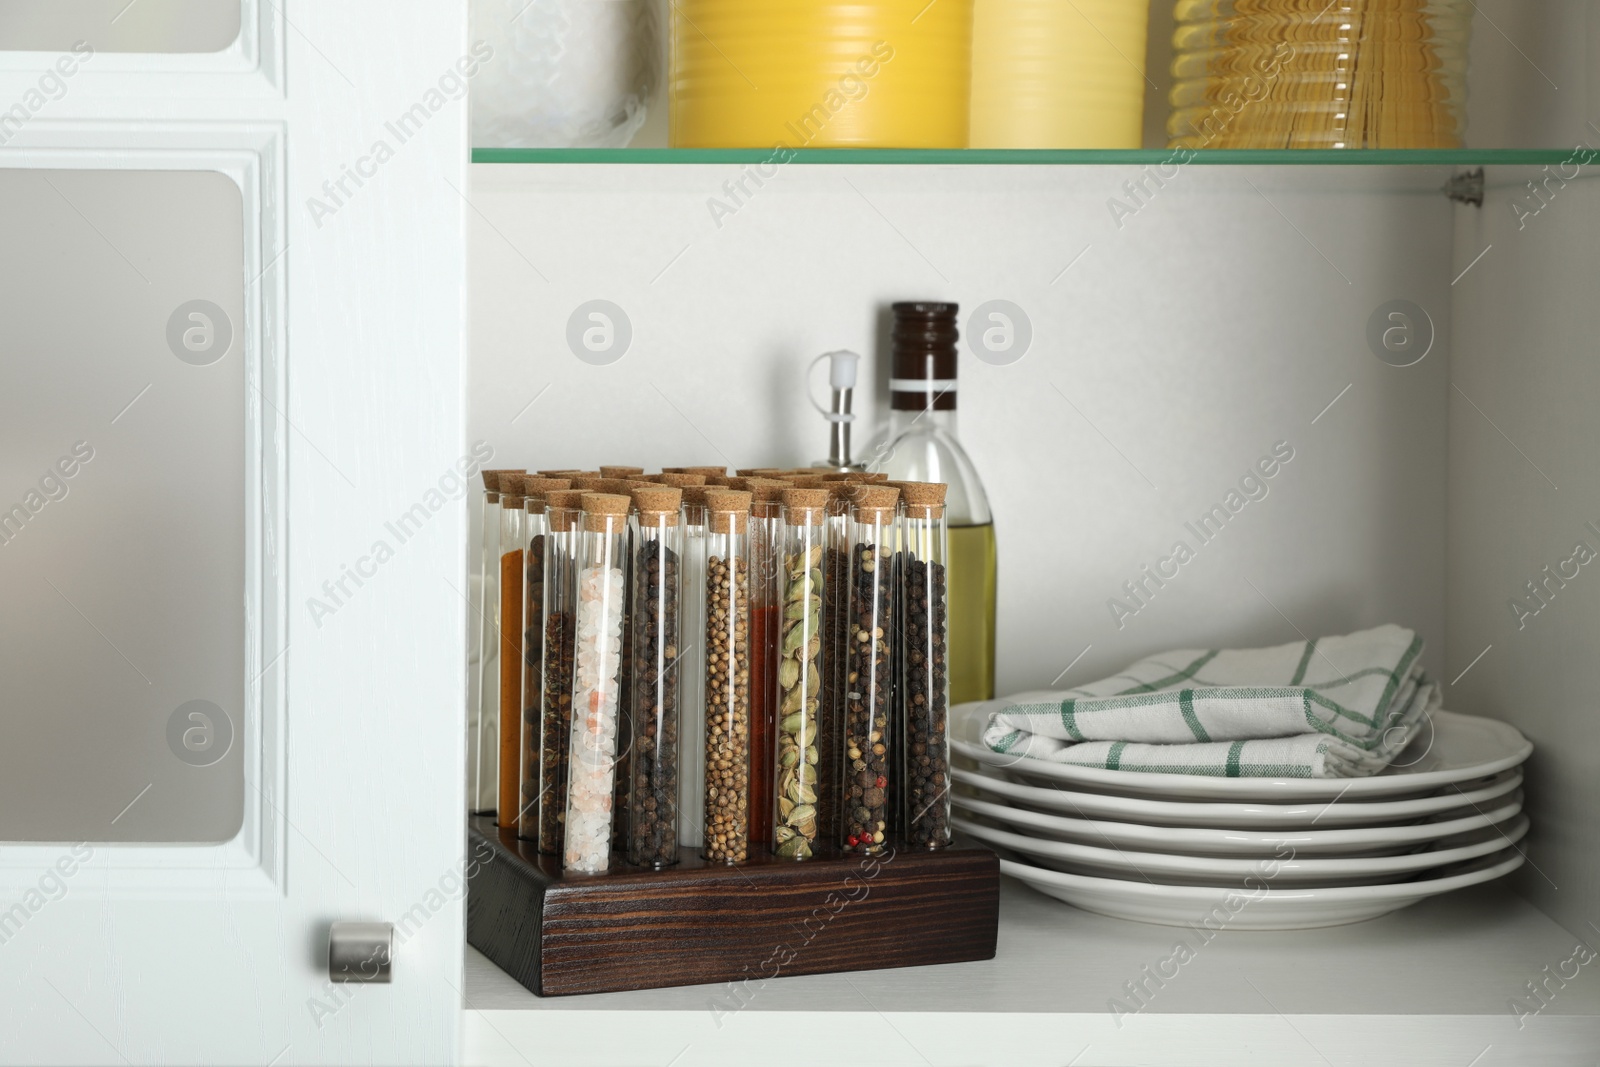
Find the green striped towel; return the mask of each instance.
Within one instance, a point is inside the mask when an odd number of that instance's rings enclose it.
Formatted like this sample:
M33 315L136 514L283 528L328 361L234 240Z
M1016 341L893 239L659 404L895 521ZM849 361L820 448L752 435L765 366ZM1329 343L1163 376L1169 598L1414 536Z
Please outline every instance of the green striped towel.
M1370 776L1384 769L1414 736L1426 712L1439 705L1438 689L1417 666L1424 642L1411 629L1386 624L1372 630L1261 649L1172 651L1141 660L1119 675L1069 691L1022 694L1003 703L982 732L983 743L996 752L1090 767L1216 776L1330 778Z

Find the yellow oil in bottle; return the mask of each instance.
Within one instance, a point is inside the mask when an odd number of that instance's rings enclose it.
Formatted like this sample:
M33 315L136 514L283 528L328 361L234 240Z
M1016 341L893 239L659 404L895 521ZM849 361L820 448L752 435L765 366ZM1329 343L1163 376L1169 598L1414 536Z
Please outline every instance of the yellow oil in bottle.
M948 585L948 648L951 703L992 699L994 695L994 658L995 654L997 549L993 523L948 527L947 581Z

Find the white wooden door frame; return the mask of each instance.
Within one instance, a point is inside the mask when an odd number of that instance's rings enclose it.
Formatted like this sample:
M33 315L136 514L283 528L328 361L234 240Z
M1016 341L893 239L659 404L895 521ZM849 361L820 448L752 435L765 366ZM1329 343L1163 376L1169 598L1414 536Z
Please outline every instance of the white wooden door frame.
M464 242L467 151L464 58L471 54L462 2L400 8L370 0L326 4L244 0L241 40L217 55L93 54L39 107L29 93L61 57L42 53L0 53L0 113L25 101L26 120L0 132L0 167L217 170L232 177L244 202L247 532L245 818L239 837L221 846L0 845L0 911L57 869L67 886L0 945L0 1064L453 1063L459 1059L459 989L464 931L463 735L466 503L451 497L464 469L482 464L464 439ZM325 977L326 925L340 919L401 923L391 986L329 987ZM332 615L312 609L322 590L387 537L385 523L426 498L430 516ZM403 141L389 123L410 114Z

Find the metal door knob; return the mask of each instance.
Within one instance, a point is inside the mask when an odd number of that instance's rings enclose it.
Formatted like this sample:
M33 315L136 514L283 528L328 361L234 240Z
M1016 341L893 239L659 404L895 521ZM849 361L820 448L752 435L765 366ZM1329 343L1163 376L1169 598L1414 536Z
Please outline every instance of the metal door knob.
M329 980L333 982L387 983L391 981L393 925L385 922L335 922L330 929L328 959Z

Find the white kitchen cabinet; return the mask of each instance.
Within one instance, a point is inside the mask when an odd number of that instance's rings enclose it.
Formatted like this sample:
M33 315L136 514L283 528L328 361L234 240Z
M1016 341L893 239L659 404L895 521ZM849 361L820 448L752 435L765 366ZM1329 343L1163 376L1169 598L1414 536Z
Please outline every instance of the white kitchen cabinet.
M0 861L0 1062L22 1064L455 1063L460 1043L462 665L465 512L443 507L370 573L372 546L468 452L462 420L465 142L465 9L453 4L395 13L377 4L208 3L205 19L174 0L18 2L0 12L0 279L0 453L5 696L0 701L0 760L5 764ZM329 926L353 919L397 924L393 984L329 984ZM326 582L345 586L332 615L315 610Z
M51 27L50 5L16 2L0 18L0 184L10 211L0 256L0 509L42 494L0 556L8 612L0 823L0 1063L801 1064L840 1057L886 1064L1591 1063L1600 1045L1600 980L1575 947L1600 943L1599 579L1584 568L1535 611L1525 585L1600 536L1595 424L1600 202L1584 146L1600 146L1600 6L1591 0L1482 0L1475 30L1469 148L1455 153L1212 155L1157 182L1166 3L1155 3L1145 152L806 155L734 203L726 190L766 153L666 151L659 116L624 153L468 154L463 97L474 52L461 3L410 8L250 1L185 22L181 0L79 0ZM1005 367L963 359L961 432L990 489L1001 541L1000 689L1087 679L1163 646L1270 642L1396 620L1419 629L1452 708L1511 721L1529 736L1527 865L1512 880L1427 902L1368 924L1291 934L1222 933L1131 1018L1114 1011L1119 992L1172 950L1175 931L1092 916L1006 883L998 957L985 963L539 1001L464 945L462 818L470 523L459 472L476 465L810 461L826 444L800 376L817 352L884 352L891 299L1015 302L1033 328L1029 351ZM1106 601L1280 441L1296 458L1160 596L1119 626ZM394 983L352 987L327 982L328 925L342 919L395 923ZM1366 339L1374 311L1399 298L1423 308L1433 327L1426 358L1403 368L1379 360ZM606 365L570 353L567 321L589 300L610 300L628 317L630 343ZM82 17L107 28L93 59L40 89ZM214 742L219 724L178 714L200 698L227 719L230 741L217 761L183 757ZM1479 164L1488 172L1482 207L1449 202L1440 187ZM94 450L59 491L39 483L81 440ZM230 343L209 363L218 317L190 318L193 299L221 310ZM880 359L859 408L873 411L888 377Z
M1006 883L998 958L988 963L539 1001L469 949L465 1054L472 1063L811 1063L820 1051L893 1064L1590 1063L1600 1045L1600 982L1574 951L1600 944L1600 745L1595 739L1600 581L1584 570L1532 617L1510 607L1543 568L1600 539L1600 485L1594 472L1600 202L1589 147L1600 146L1600 4L1480 3L1474 30L1468 149L1450 153L1216 153L1153 182L1165 150L1116 153L814 152L728 192L767 152L668 150L655 123L623 152L479 152L471 178L469 428L515 462L551 468L613 463L787 465L820 457L826 434L804 395L803 370L817 353L843 347L880 356L860 409L882 413L889 301L958 300L966 336L976 307L999 298L1021 306L1033 330L1027 354L1001 367L962 352L960 433L989 487L1000 547L999 691L1088 680L1160 648L1273 643L1396 620L1419 630L1449 707L1514 722L1537 746L1528 767L1528 863L1510 881L1425 902L1372 923L1304 933L1223 933L1132 1018L1113 1011L1121 986L1170 953L1180 931L1097 918ZM1296 452L1271 485L1147 605L1119 626L1106 602L1280 440ZM1392 300L1411 301L1431 320L1431 346L1414 366L1381 361L1368 343L1368 320ZM569 315L596 298L622 309L632 340L609 366L580 362L564 339ZM1442 187L1481 164L1487 171L1483 205L1451 203ZM1548 1004L1535 1014L1526 983L1543 981Z

